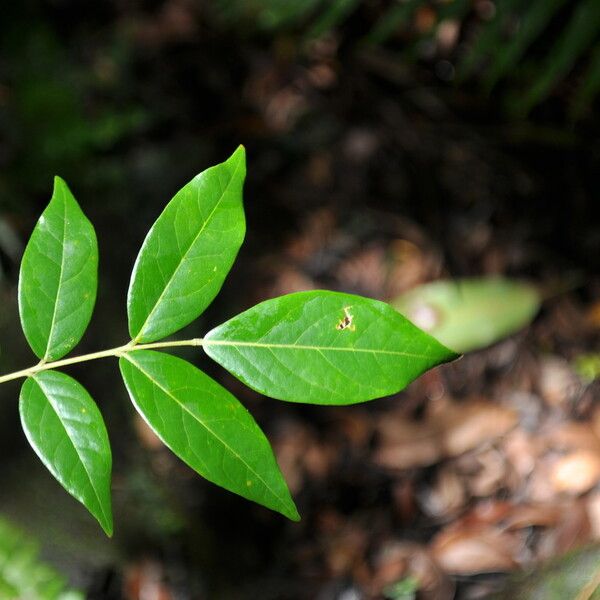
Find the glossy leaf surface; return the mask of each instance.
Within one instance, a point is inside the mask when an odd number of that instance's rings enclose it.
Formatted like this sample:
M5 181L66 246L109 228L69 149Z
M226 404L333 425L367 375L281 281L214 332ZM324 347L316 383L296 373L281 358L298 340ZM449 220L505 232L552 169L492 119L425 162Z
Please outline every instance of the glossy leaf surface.
M532 321L539 309L541 301L539 291L532 285L525 282L496 277L450 280L440 280L420 286L396 298L392 303L395 308L442 343L459 352L467 352L488 346L520 330Z
M89 323L95 303L97 287L98 253L97 242L93 226L86 217L63 180L56 176L52 199L37 223L25 250L21 266L19 282L19 306L21 321L25 335L32 349L39 358L46 360L55 360L65 355L79 342Z
M228 160L201 173L177 193L151 228L142 246L134 267L128 295L129 330L132 338L138 342L151 342L162 338L180 329L198 317L211 302L219 291L234 261L245 234L245 220L242 202L242 190L246 170L244 149L241 145Z
M19 408L24 431L29 442L44 464L65 489L83 504L97 520L108 535L112 535L113 526L111 508L110 486L112 459L108 436L100 411L86 390L74 379L60 372L50 370L38 373L26 380L21 389Z
M204 339L204 350L214 359L242 381L257 391L281 400L319 404L352 404L392 394L400 390L430 367L454 359L457 355L423 332L385 303L358 296L333 292L311 291L292 294L265 301L233 318L210 332Z
M121 373L135 407L159 437L175 454L206 479L231 491L281 513L293 520L298 520L299 516L266 438L250 414L230 393L201 371L182 359L158 352L142 350L126 353L120 360Z

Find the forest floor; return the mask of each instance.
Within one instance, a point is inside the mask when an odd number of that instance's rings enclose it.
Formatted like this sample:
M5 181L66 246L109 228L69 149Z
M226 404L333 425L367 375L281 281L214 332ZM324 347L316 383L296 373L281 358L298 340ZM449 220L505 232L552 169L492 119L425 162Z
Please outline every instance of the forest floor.
M160 208L145 201L153 188L176 190L191 163L219 161L241 141L248 148L249 172L245 195L249 236L225 289L221 318L271 296L313 288L336 289L388 300L419 284L444 277L495 275L526 279L550 291L532 325L509 338L426 374L400 394L363 405L337 408L292 405L263 398L220 372L213 372L251 411L268 435L303 519L298 525L198 480L130 413L126 413L124 439L116 434L115 488L116 522L124 531L102 560L90 560L78 577L91 599L355 600L386 597L437 600L489 598L514 574L600 538L600 380L594 379L600 336L599 226L592 220L595 149L590 131L566 130L561 123L505 120L496 106L476 95L431 82L418 67L406 72L384 53L356 51L331 37L301 53L285 35L270 41L199 34L182 21L123 13L116 22L102 22L97 31L126 30L132 58L124 96L154 110L146 129L121 143L114 152L125 170L120 192L136 196L117 210L101 195L94 210L114 246L106 249L106 274L116 288L103 293L104 310L95 331L100 333L122 299L126 278L123 256L134 256L137 242ZM139 217L128 225L128 236L113 236L133 209ZM16 515L19 495L0 501L0 508ZM14 296L15 269L3 291L3 299ZM108 54L95 62L109 74L114 67ZM84 28L71 41L70 53L76 53ZM113 384L99 373L96 390ZM19 470L10 487L14 495L22 480ZM104 394L123 401L123 391ZM85 44L104 44L100 35Z

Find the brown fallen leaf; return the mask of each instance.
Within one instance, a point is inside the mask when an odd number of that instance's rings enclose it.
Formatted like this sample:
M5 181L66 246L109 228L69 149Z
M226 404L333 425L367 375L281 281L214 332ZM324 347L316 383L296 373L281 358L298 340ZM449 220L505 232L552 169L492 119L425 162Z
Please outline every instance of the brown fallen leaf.
M288 259L295 262L304 263L308 262L317 254L321 253L326 247L335 243L336 236L340 234L336 231L337 225L337 216L330 208L321 208L310 213L303 224L301 233L290 239L287 247L284 252Z
M336 276L342 288L356 290L363 294L371 296L378 296L384 288L386 280L387 271L385 249L380 245L362 248L341 263L336 271Z
M430 516L436 519L446 519L451 516L457 514L464 506L468 499L463 480L453 468L442 468L439 472L433 486L425 490L418 496L423 511Z
M388 249L388 270L384 298L393 298L406 291L422 283L435 274L438 267L439 258L429 246L415 236L413 240L398 238L391 242Z
M364 563L364 559L369 539L368 532L363 527L353 523L348 523L324 539L324 548L325 558L329 573L334 577L346 576Z
M538 385L541 395L550 406L558 408L567 409L579 392L581 388L581 383L574 371L567 361L561 358L551 356L543 359L540 365L540 372L538 380Z
M336 412L334 421L332 423L346 443L356 449L364 449L369 442L373 434L374 425L371 416L368 412L357 409L342 413Z
M379 448L374 455L374 461L383 467L401 470L434 464L444 458L459 456L482 445L491 443L504 435L516 425L518 418L515 410L479 400L473 400L462 403L445 402L435 413L422 421L411 420L401 416L384 415L377 424L376 429L379 435Z
M557 492L551 480L551 476L553 469L553 462L547 456L539 461L535 469L525 486L524 500L534 503L550 503L555 502L560 494Z
M305 479L306 472L304 459L310 447L314 445L316 442L314 433L306 426L296 421L289 421L282 424L281 429L275 437L273 444L274 451L279 465L283 473L289 488L293 493L297 492L301 489Z
M594 492L587 497L586 502L587 515L590 523L590 534L592 539L596 540L600 540L600 492Z
M426 466L436 463L443 457L442 445L438 429L429 423L410 420L400 416L386 415L379 420L376 428L380 439L380 449L374 453L374 461L381 466L388 468L401 470L415 467Z
M503 527L508 530L521 529L532 527L552 527L559 523L567 505L563 504L555 504L536 503L532 504L516 504L503 521Z
M600 330L600 301L594 301L588 308L585 315L586 321L590 326Z
M575 500L563 505L560 521L553 527L546 528L541 536L536 549L536 558L539 560L545 560L583 545L591 539L591 528L586 505L582 500Z
M154 561L142 561L142 562L130 565L126 570L124 578L123 591L123 597L127 600L144 600L148 599L157 600L173 600L174 596L172 592L163 581L164 573L162 566Z
M562 451L587 450L595 453L600 454L600 440L593 426L586 422L580 422L569 421L560 423L545 434L542 439L547 449Z
M430 547L434 558L446 572L458 575L468 575L480 573L509 571L519 566L518 558L523 549L524 541L521 536L499 530L492 526L481 525L457 529L453 526L440 532L433 540Z
M391 541L383 544L376 554L373 567L374 571L369 591L369 597L380 597L382 592L387 586L407 577L414 577L419 583L419 598L426 600L451 600L454 596L454 584L435 562L427 549L417 543Z
M490 448L477 454L475 458L477 462L477 468L476 472L467 477L467 485L471 495L477 497L490 497L504 487L509 487L511 474L503 454L502 454L494 448Z
M502 446L503 452L512 468L521 479L527 478L533 471L540 453L540 444L536 438L522 429L518 428L510 432L503 441Z
M490 499L478 503L470 510L458 520L454 522L453 527L457 529L473 527L479 527L483 525L499 525L510 515L515 505L511 502L504 500Z
M406 523L412 522L417 512L417 507L414 481L408 477L404 477L393 483L392 490L393 505L397 516L401 522Z
M595 435L600 439L600 406L597 406L594 410L591 417L590 425Z
M541 528L531 549L534 551L536 559L544 559L564 552L572 548L582 545L591 539L591 527L587 503L577 499L548 504L533 504L515 505L501 524L505 531L511 531L533 527Z
M508 433L518 423L518 415L514 410L491 403L478 400L457 404L450 404L443 410L435 415L435 422L443 432L443 447L446 455L450 457L458 456L483 444L492 442Z
M303 465L309 477L315 479L323 479L328 476L338 459L338 451L334 445L325 443L315 442L307 447L303 457Z
M579 450L566 455L558 459L554 465L551 474L551 482L555 490L560 493L565 493L575 495L583 494L588 491L600 481L600 454L589 450Z

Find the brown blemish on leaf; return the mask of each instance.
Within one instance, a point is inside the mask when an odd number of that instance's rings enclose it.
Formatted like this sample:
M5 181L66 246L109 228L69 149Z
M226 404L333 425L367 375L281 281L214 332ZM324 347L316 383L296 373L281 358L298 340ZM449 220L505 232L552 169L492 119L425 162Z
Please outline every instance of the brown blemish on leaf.
M339 321L336 327L337 330L344 330L348 329L351 331L355 331L355 326L353 323L353 315L349 311L351 307L346 307L343 309L344 313L343 318Z

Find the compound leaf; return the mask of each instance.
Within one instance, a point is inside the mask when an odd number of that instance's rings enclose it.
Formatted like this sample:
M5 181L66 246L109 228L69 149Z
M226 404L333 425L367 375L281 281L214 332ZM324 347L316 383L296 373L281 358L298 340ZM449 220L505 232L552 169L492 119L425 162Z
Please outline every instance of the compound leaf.
M43 360L55 360L67 354L80 340L90 321L96 298L97 287L98 249L94 228L84 214L64 181L56 176L52 199L37 223L25 250L21 266L19 282L19 306L21 321L26 338L36 355Z
M182 359L163 353L145 350L126 353L120 358L120 369L131 399L138 411L163 442L179 457L198 473L210 481L233 492L281 513L294 521L300 519L268 441L250 414L230 393L201 371Z
M208 355L253 389L280 400L318 404L350 404L369 400L397 392L425 371L439 364L457 358L456 354L419 329L385 303L358 296L333 292L311 291L291 294L262 302L209 332L204 340L203 346Z
M108 436L100 411L84 387L72 378L60 372L49 370L40 372L28 378L22 386L19 406L22 425L29 443L52 474L67 491L83 504L98 521L108 536L112 535L113 525L111 507L110 486L112 459Z
M151 228L143 244L135 264L129 289L127 303L130 335L137 342L151 342L162 338L180 329L198 317L217 295L234 261L245 234L245 221L242 202L242 190L246 170L244 149L241 145L228 160L201 173L176 194Z

